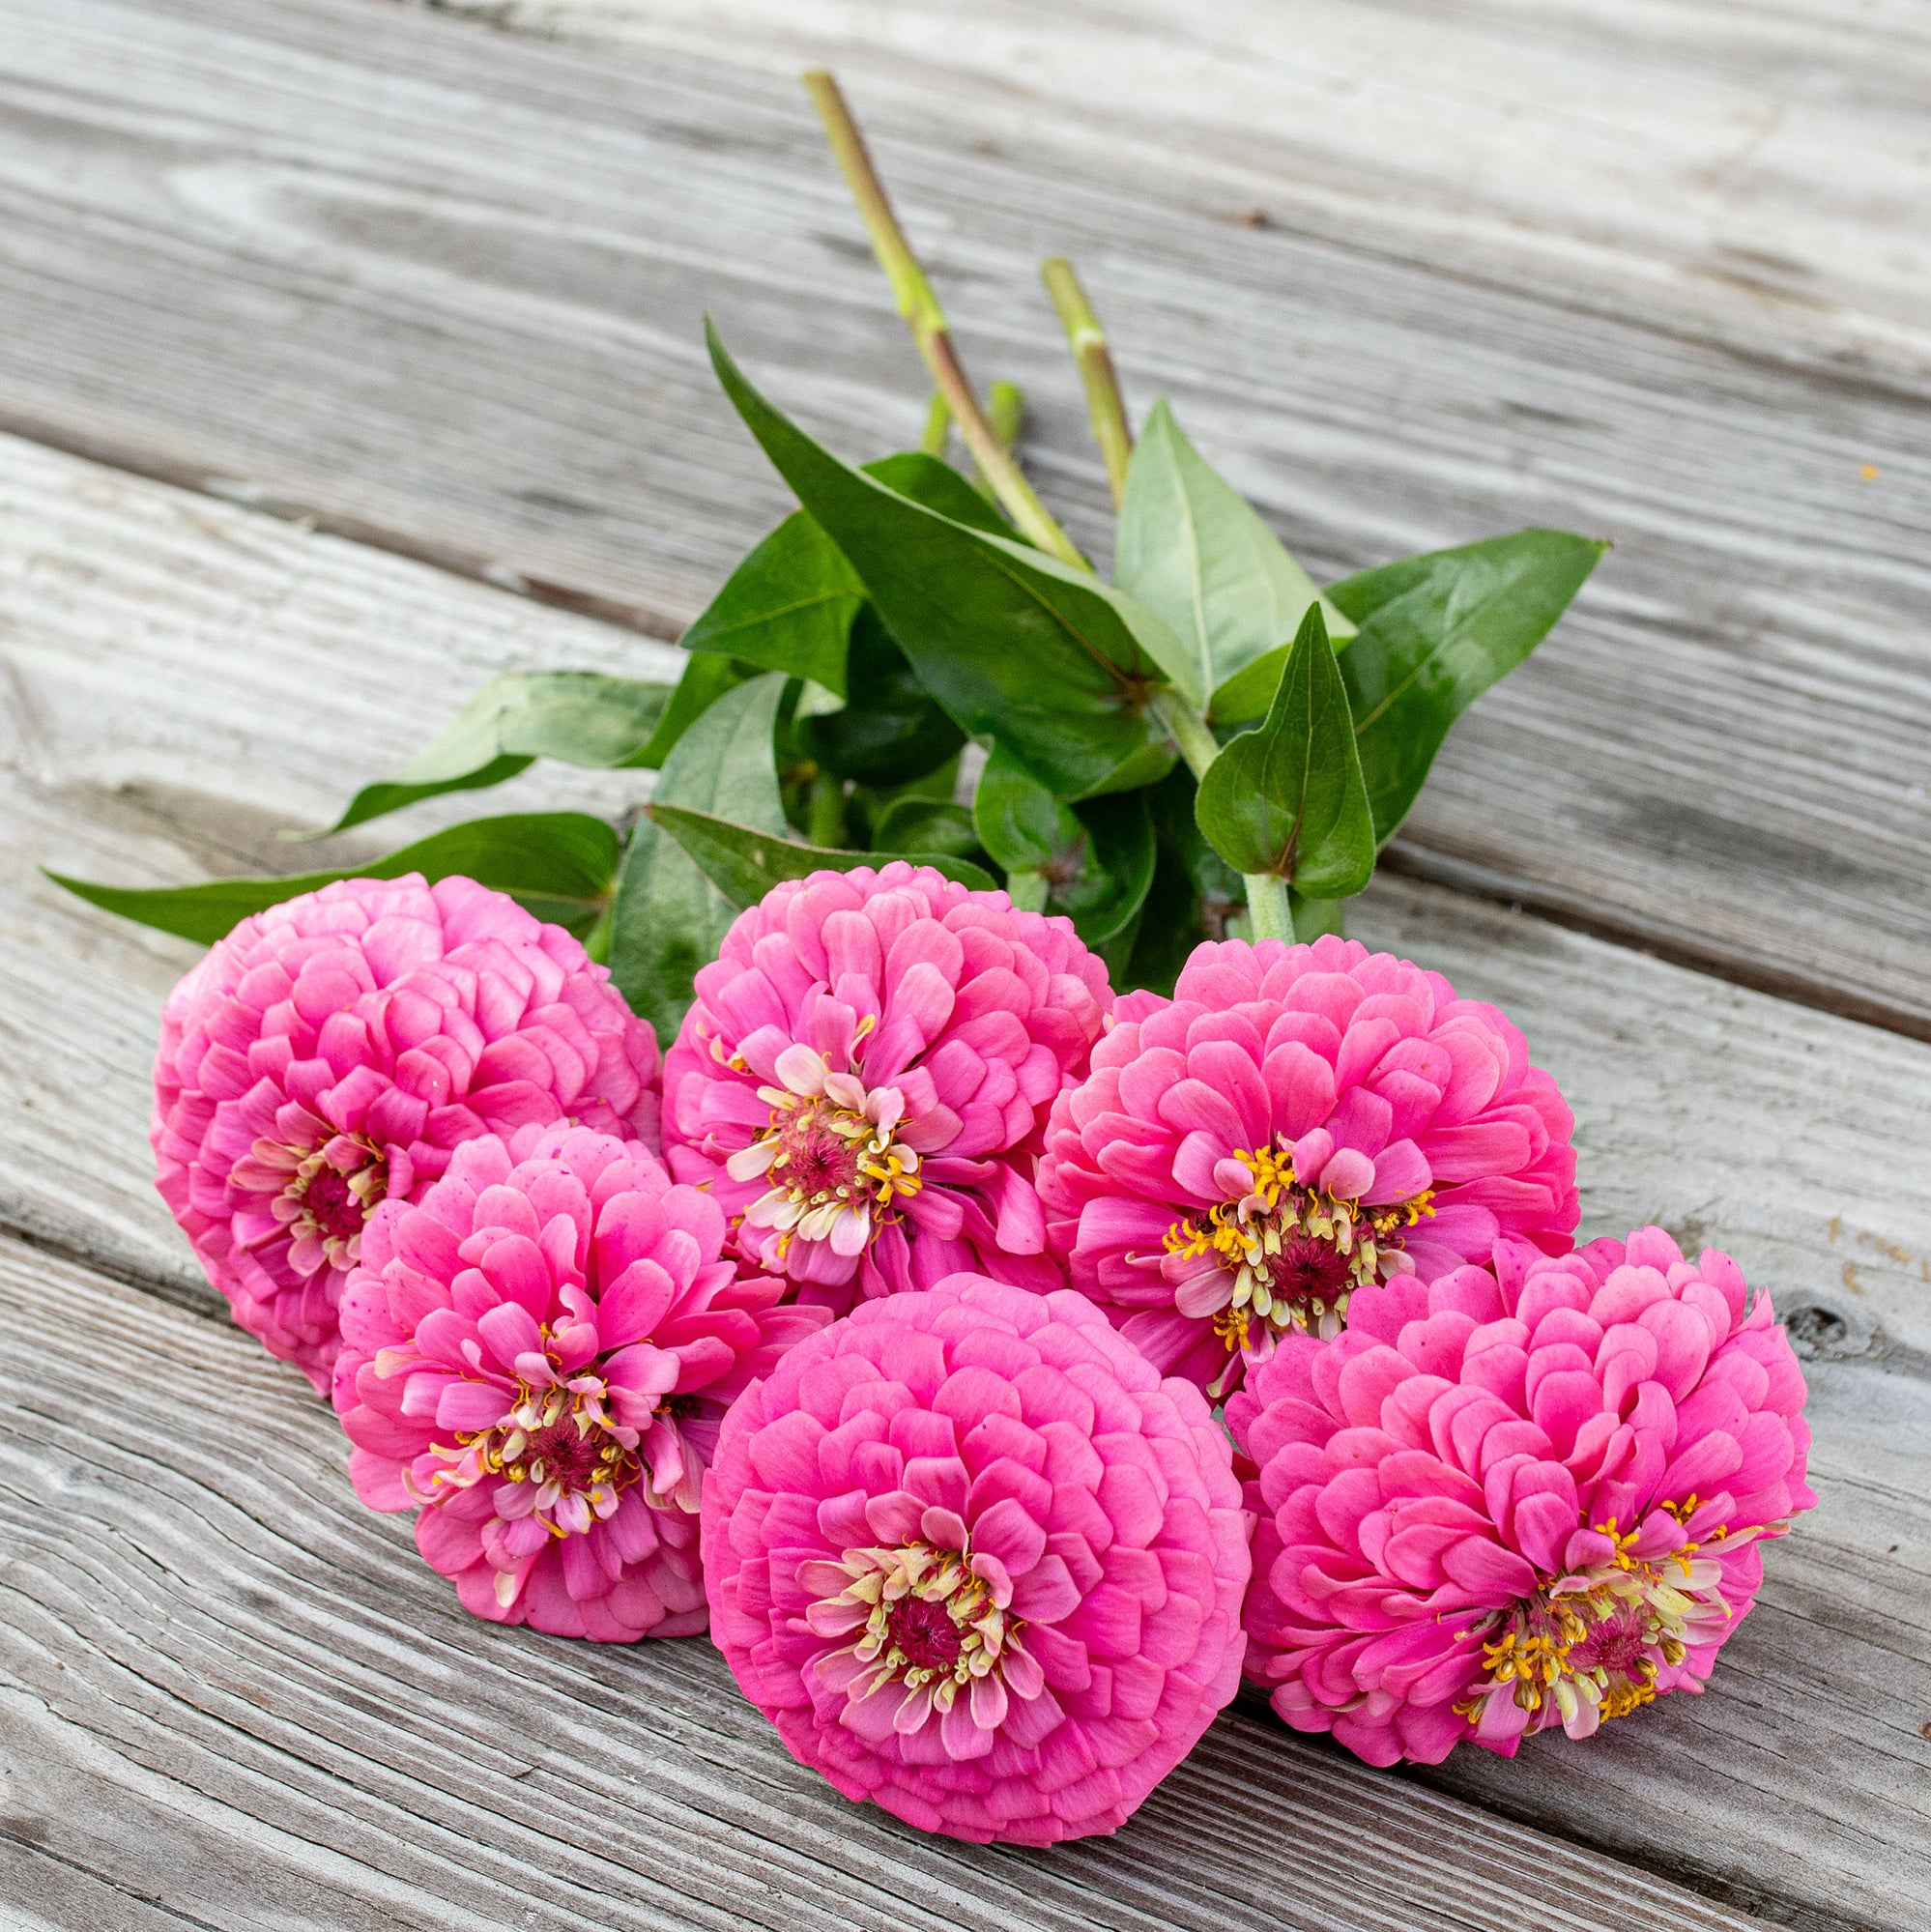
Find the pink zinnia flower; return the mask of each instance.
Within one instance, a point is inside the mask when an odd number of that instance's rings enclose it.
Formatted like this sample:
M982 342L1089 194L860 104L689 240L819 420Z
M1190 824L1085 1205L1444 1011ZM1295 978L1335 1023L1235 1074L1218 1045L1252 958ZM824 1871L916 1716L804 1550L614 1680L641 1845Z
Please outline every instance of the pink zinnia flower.
M690 1633L706 1624L697 1522L701 1479L727 1404L794 1341L822 1325L823 1311L778 1307L783 1283L742 1277L720 1254L726 1225L715 1203L671 1178L640 1144L567 1126L467 1141L418 1205L386 1202L365 1229L363 1261L344 1292L333 1400L352 1443L351 1475L361 1500L382 1511L416 1509L418 1547L476 1616L607 1642Z
M1459 998L1440 973L1328 937L1311 945L1207 943L1195 950L1168 1002L1141 993L1121 1001L1084 1081L1055 1104L1037 1178L1054 1253L1066 1259L1073 1285L1109 1307L1126 1335L1161 1368L1224 1394L1288 1331L1337 1334L1350 1291L1403 1270L1431 1274L1487 1257L1499 1234L1524 1235L1548 1254L1568 1251L1578 1217L1571 1114L1549 1075L1530 1065L1523 1036L1493 1006Z
M657 1043L573 937L468 878L447 878L432 887L416 874L396 880L342 880L243 920L175 989L163 1009L151 1133L161 1193L239 1322L278 1357L298 1364L324 1395L337 1345L336 1306L370 1213L385 1197L415 1198L447 1168L453 1148L474 1137L567 1120L657 1144Z
M913 1825L963 1838L1044 1844L1116 1829L1190 1748L1237 1687L1240 1600L1250 1571L1247 1525L1225 1438L1191 1383L1162 1379L1085 1299L1063 1288L1043 1297L964 1274L924 1292L873 1301L795 1348L729 1412L704 1495L704 1543L713 1635L746 1694L773 1720L790 1751L855 1801L869 1797Z
M1070 920L1015 909L1004 892L976 891L900 861L780 884L732 925L717 960L696 975L696 999L666 1060L666 1156L678 1179L709 1187L732 1220L745 1261L801 1283L805 1298L845 1312L857 1297L926 1285L964 1268L1041 1290L1060 1285L1031 1178L1040 1131L1052 1099L1082 1071L1110 996L1103 965L1075 937Z
M1806 1485L1805 1382L1767 1294L1752 1296L1734 1259L1710 1248L1692 1265L1659 1227L1551 1259L1519 1240L1498 1244L1492 1270L1463 1266L1428 1283L1412 1275L1356 1291L1339 1341L1288 1338L1225 1408L1230 1428L1260 1470L1248 1498L1260 1514L1246 1618L1249 1671L1292 1727L1328 1732L1369 1763L1438 1762L1462 1738L1511 1756L1523 1736L1559 1724L1575 1739L1670 1690L1701 1690L1720 1648L1751 1607L1762 1575L1758 1543L1816 1501Z

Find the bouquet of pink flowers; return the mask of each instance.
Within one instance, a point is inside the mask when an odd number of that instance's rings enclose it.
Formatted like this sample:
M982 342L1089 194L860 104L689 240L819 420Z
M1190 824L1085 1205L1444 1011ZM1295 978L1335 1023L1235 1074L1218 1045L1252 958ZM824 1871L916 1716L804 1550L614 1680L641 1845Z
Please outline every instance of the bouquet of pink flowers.
M936 389L926 447L853 467L789 421L709 337L718 379L801 505L749 554L690 630L677 687L578 673L495 679L408 769L363 788L333 829L512 775L537 758L658 770L649 803L626 828L572 812L479 819L342 874L130 892L63 880L98 903L213 945L163 1011L152 1132L161 1194L238 1321L333 1402L356 1492L373 1509L413 1513L418 1550L476 1617L593 1642L708 1633L795 1758L924 1830L1038 1845L1119 1827L1248 1680L1295 1729L1327 1732L1369 1763L1437 1762L1462 1740L1503 1754L1557 1724L1574 1741L1673 1690L1699 1690L1756 1597L1764 1543L1808 1506L1803 1376L1768 1298L1717 1249L1688 1260L1658 1227L1581 1246L1571 1113L1508 1018L1422 966L1346 940L1341 923L1461 710L1538 645L1596 564L1601 545L1539 530L1384 565L1320 591L1158 405L1134 439L1103 334L1067 265L1048 263L1119 506L1113 582L1104 582L1043 505L1015 460L1016 391L975 392L833 84L808 79ZM956 428L976 477L943 459Z

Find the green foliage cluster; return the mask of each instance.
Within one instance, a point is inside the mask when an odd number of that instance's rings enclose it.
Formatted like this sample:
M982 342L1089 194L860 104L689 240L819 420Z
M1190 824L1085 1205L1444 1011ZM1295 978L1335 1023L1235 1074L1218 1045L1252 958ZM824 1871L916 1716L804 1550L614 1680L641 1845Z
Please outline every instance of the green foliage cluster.
M1073 339L1120 508L1110 585L1081 559L1010 459L1017 393L994 384L995 411L983 418L957 366L937 303L910 257L834 88L820 109L941 392L926 447L853 466L814 441L755 389L708 329L711 360L728 397L800 505L743 559L682 640L689 657L676 686L590 673L510 674L487 683L409 767L360 790L331 829L339 832L437 793L490 788L545 757L586 767L655 769L650 801L625 832L576 812L486 818L451 828L358 869L360 876L468 874L581 935L634 1006L668 1039L732 919L781 879L906 857L1071 921L1121 986L1167 988L1194 944L1231 934L1306 937L1341 929L1342 904L1365 887L1457 717L1549 632L1605 548L1562 531L1535 529L1381 565L1320 591L1248 503L1203 460L1162 401L1132 441L1103 339L1067 264L1047 264L1047 281ZM243 915L349 874L320 873L147 892L60 880L106 908L195 939L216 939ZM940 458L948 400L982 468L976 486ZM960 776L968 740L985 752L967 799Z

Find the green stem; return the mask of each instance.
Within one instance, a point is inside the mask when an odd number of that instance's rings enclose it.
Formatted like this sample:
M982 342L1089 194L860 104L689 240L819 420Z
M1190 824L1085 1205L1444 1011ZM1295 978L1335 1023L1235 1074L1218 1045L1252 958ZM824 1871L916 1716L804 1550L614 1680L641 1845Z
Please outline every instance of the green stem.
M964 372L941 306L898 222L856 124L831 73L812 69L803 77L901 311L971 455L1021 530L1035 543L1074 567L1090 567L1045 506L1010 453L1000 444Z
M1148 697L1148 707L1167 729L1196 780L1201 779L1218 755L1220 747L1204 720L1173 687L1164 686L1155 689Z
M1292 944L1295 938L1287 884L1278 874L1244 875L1254 939L1276 938Z
M927 419L918 447L922 452L937 457L943 457L951 421L950 411L942 391L936 389L930 403Z
M1001 380L993 383L988 392L987 413L992 428L1003 447L1010 453L1016 449L1023 426L1024 406L1023 391L1015 385ZM990 477L975 466L974 484L984 496L994 498L996 493Z
M1123 503L1134 439L1108 340L1069 261L1055 256L1042 264L1041 275L1063 327L1086 392L1093 435L1105 461L1110 490L1116 508Z
M806 835L809 843L821 849L837 850L843 847L846 834L846 814L843 783L831 773L820 772L812 781L807 799L807 822Z

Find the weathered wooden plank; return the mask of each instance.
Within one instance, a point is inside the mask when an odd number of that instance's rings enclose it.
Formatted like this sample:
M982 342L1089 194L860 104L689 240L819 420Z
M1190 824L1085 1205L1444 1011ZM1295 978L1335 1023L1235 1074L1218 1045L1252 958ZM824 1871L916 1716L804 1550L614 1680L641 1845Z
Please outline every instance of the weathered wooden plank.
M1491 1807L1696 1884L1779 1923L1905 1928L1931 1909L1921 1859L1931 1755L1916 1727L1931 1716L1930 1494L1931 1181L1918 1155L1931 1051L1412 882L1386 879L1361 908L1361 935L1422 959L1515 1014L1577 1108L1588 1233L1661 1219L1689 1243L1719 1239L1770 1286L1815 1348L1823 1510L1772 1554L1770 1589L1707 1697L1674 1699L1581 1751L1545 1740L1512 1766L1464 1752L1436 1775ZM356 546L23 444L0 440L0 581L13 622L0 650L30 731L0 779L0 1221L124 1279L206 1308L212 1302L149 1186L146 1069L159 997L194 950L110 919L64 896L31 871L41 856L90 875L160 882L288 856L272 828L323 819L344 793L407 751L440 711L455 653L469 675L578 661L619 669L660 648ZM262 1366L243 1427L272 1435L298 1412L299 1384ZM621 809L629 777L540 773L543 799L562 804L578 785L604 809ZM357 1543L365 1585L379 1600L392 1558ZM476 799L415 807L403 830ZM200 1394L181 1398L178 1422L198 1427ZM336 748L354 742L365 763L345 773Z
M1038 403L1031 457L1081 537L1098 536L1099 476L1031 264L1062 247L1081 260L1139 398L1167 389L1197 438L1322 572L1527 522L1565 522L1621 542L1557 641L1463 724L1398 851L1403 863L1844 1012L1931 1035L1927 648L1925 397L1900 375L1753 354L1592 306L1566 285L1542 294L1474 277L1455 246L1355 245L1312 220L1252 230L1162 158L1056 141L1046 117L1010 116L990 155L937 77L911 72L890 97L865 102L916 237L956 300L977 365L1021 379ZM699 308L714 309L754 369L813 424L859 454L910 436L923 384L793 86L733 65L739 47L627 62L340 0L34 0L0 22L0 288L12 324L0 350L0 414L18 427L675 631L784 500L712 390L694 337Z
M923 110L938 100L992 139L1059 143L1092 168L1127 155L1193 183L1200 199L1418 259L1446 261L1538 291L1552 285L1616 312L1786 355L1797 350L1919 376L1931 350L1931 259L1909 240L1931 171L1920 107L1931 88L1931 41L1912 7L1808 0L1769 8L1664 0L1633 9L1583 0L1417 5L1355 0L1225 0L1209 12L1172 0L1093 0L1071 11L1004 0L904 6L866 0L438 0L502 27L641 52L728 56L788 77L803 65L834 65L850 86Z
M333 1420L240 1334L10 1243L1 1244L0 1514L9 1559L0 1575L0 1734L8 1836L77 1879L43 1878L31 1898L56 1926L118 1923L95 1903L100 1886L153 1900L159 1914L212 1925L885 1928L1263 1928L1290 1919L1312 1932L1744 1932L1750 1920L1674 1887L1230 1715L1119 1838L1036 1855L936 1841L845 1802L789 1759L704 1639L612 1650L498 1629L469 1619L417 1558L404 1526L354 1502Z
M158 1002L196 950L123 922L102 920L37 874L39 864L86 878L152 883L353 863L454 821L490 812L572 807L619 816L643 796L646 774L535 769L495 791L431 801L340 840L290 846L278 834L329 823L362 779L398 767L468 692L503 669L582 668L675 679L681 656L670 648L352 544L0 438L0 776L7 831L0 865L8 944L0 950L0 1123L9 1226L190 1300L210 1292L148 1187L145 1092Z

